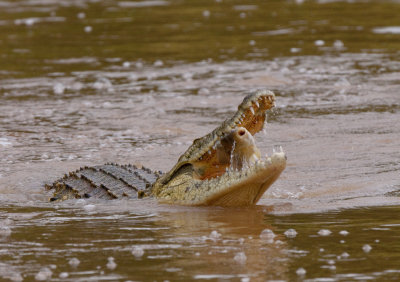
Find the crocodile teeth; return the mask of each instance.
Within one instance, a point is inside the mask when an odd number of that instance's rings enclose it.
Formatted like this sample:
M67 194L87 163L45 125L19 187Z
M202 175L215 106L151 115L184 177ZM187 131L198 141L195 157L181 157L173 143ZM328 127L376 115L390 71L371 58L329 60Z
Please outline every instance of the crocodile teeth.
M255 101L255 105L256 105L258 109L260 106L258 101Z
M255 113L254 109L251 105L250 110L253 115L255 114Z

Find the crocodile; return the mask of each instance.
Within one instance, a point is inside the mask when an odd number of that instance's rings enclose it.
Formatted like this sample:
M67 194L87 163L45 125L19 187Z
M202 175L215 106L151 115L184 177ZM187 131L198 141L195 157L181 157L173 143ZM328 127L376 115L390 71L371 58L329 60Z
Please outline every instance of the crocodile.
M273 92L268 90L258 90L244 98L236 113L211 132L203 137L194 140L191 146L180 157L172 169L166 173L128 164L124 165L109 163L103 165L81 168L64 176L46 187L54 192L49 201L57 201L75 198L82 198L119 199L124 198L133 199L151 196L156 198L162 203L197 206L246 206L255 205L264 193L277 179L286 166L286 156L281 148L268 157L268 155L262 156L255 143L254 135L262 130L266 123L267 111L275 106L275 96Z

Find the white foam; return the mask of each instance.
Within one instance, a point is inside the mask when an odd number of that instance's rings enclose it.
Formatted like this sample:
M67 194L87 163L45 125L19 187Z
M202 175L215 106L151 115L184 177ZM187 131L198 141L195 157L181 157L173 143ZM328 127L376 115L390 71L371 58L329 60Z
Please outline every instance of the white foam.
M7 138L2 137L4 138L0 138L0 146L7 147L12 145L12 141L11 143Z
M400 34L400 26L388 26L384 27L380 27L374 28L372 30L373 33L380 34Z
M146 1L139 1L135 2L129 1L119 1L118 4L120 7L127 8L135 8L148 7L161 6L165 6L169 4L169 2L168 1L158 0L150 0Z

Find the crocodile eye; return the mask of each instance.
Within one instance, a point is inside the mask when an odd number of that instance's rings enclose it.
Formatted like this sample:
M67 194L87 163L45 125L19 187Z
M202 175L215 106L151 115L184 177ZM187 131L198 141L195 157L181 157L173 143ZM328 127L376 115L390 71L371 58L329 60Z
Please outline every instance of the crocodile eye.
M245 130L242 129L238 131L238 135L241 136L245 135Z

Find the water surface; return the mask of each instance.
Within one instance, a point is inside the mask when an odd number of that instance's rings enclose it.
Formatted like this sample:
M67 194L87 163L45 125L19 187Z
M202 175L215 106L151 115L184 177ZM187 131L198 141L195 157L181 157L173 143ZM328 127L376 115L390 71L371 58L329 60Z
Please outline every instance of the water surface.
M335 281L399 279L398 251L400 176L400 128L399 124L400 38L397 1L179 1L4 1L0 3L0 221L0 277L11 280L98 281L197 280L220 281L313 280ZM175 207L158 204L155 199L104 202L93 200L48 204L47 200L52 194L43 190L43 185L80 166L111 162L139 164L167 172L194 139L207 133L233 114L244 96L259 88L269 88L277 94L277 107L268 117L267 134L255 136L262 153L271 153L274 145L282 145L288 156L288 166L280 178L267 192L256 207L232 209Z

